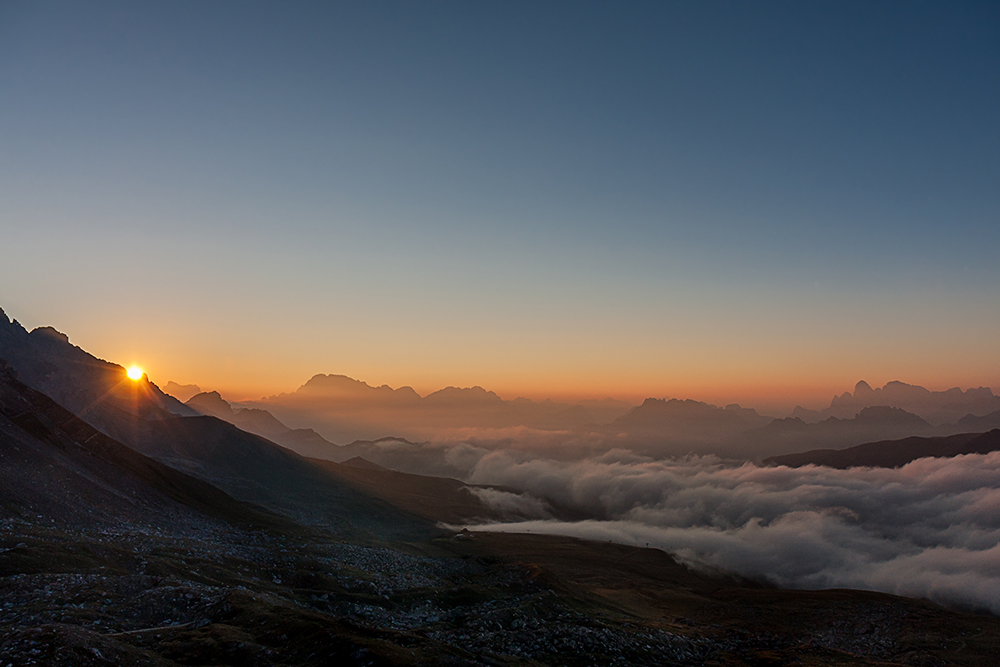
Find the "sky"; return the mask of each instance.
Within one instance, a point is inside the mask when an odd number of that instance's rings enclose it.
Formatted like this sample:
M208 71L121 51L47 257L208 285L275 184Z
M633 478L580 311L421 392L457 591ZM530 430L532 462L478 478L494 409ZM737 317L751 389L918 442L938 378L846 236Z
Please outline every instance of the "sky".
M0 307L27 327L53 325L90 352L125 365L139 363L155 383L195 383L236 399L293 390L316 373L335 373L426 393L451 385L488 387L504 397L688 397L769 408L820 407L862 378L876 386L898 379L932 389L1000 384L1000 6L991 2L631 3L579 2L153 3L7 2L0 9Z

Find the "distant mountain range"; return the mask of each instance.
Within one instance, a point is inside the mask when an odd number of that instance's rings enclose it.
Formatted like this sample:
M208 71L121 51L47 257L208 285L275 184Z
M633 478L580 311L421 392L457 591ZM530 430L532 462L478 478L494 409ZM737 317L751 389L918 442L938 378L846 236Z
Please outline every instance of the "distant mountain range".
M754 410L732 405L722 408L698 401L649 399L602 429L612 442L651 456L676 456L692 453L756 459L817 448L841 448L882 440L898 439L910 436L943 436L966 432L981 432L1000 427L1000 410L981 416L968 414L954 423L935 425L917 415L897 407L879 405L862 408L848 418L830 416L818 421L806 421L798 417L776 419L760 415ZM988 390L970 391L980 411L992 404L983 397L993 394ZM882 396L892 397L892 391Z
M446 429L457 424L495 426L498 419L521 426L540 423L523 417L560 414L552 402L506 401L481 388L461 389L449 388L422 398L408 388L373 387L343 376L316 376L293 394L273 397L253 408L231 405L215 392L201 393L186 404L204 414L214 414L248 431L265 436L304 455L338 461L359 455L392 468L427 474L463 475L467 471L448 464L441 453L394 434L416 432L434 439L434 426ZM756 459L814 448L842 448L875 441L918 436L940 436L1000 428L1000 410L981 415L967 414L951 423L935 424L900 407L881 405L863 407L848 417L827 416L817 421L815 413L802 417L773 418L736 404L721 407L694 400L650 398L607 424L578 424L576 417L564 426L566 431L596 435L608 447L621 446L653 457L676 456L692 453ZM961 405L981 412L991 406L996 398L989 389L937 392L895 382L880 390L866 390L867 384L858 383L861 403L872 395L888 400L923 400L922 406L945 405L955 414ZM289 417L322 429L331 413L346 423L363 415L372 421L381 437L360 439L339 448L311 428L291 429L282 422ZM839 410L848 399L837 398ZM579 450L581 457L591 452ZM398 443L389 448L387 441Z
M746 434L747 443L761 456L800 451L806 448L831 447L844 447L878 440L899 438L915 435L935 435L949 432L948 428L935 427L918 416L895 407L878 406L865 408L849 419L830 417L817 423L807 423L797 418L776 419L766 426Z
M197 394L202 393L201 389L198 385L192 384L181 385L169 380L163 388L165 392L183 402L187 402L192 397Z
M736 433L763 426L771 422L773 418L760 415L753 409L746 409L735 404L722 408L706 403L692 400L664 399L648 398L639 406L613 421L605 430L610 433L623 433L633 436L656 436L667 432L681 438L712 439L727 438Z
M853 393L847 392L833 398L830 407L821 411L810 410L797 406L791 415L806 422L817 422L831 417L850 418L865 408L883 406L899 408L916 415L934 425L952 424L968 415L981 416L1000 410L1000 396L995 396L990 388L982 387L963 390L957 387L944 391L931 391L923 387L896 381L889 382L881 388L874 389L864 380L858 382Z
M501 429L519 427L546 430L578 430L593 424L606 423L623 414L633 406L623 401L607 400L570 404L521 398L506 400L478 386L468 388L448 387L422 397L410 387L392 388L386 385L374 387L364 382L341 375L316 375L294 392L275 395L256 401L240 402L237 407L265 409L286 425L311 427L331 441L344 443L359 440L372 440L392 435L416 440L429 438L446 430L477 429Z
M453 440L502 441L522 428L587 437L590 449L620 447L657 457L696 453L755 459L819 448L843 448L875 441L917 436L935 437L1000 428L1000 399L987 388L936 392L897 381L874 390L864 381L835 399L826 411L811 412L797 407L796 416L776 420L739 405L720 407L693 400L649 399L634 408L621 401L592 401L576 405L524 399L505 400L481 387L449 388L422 397L409 387L374 386L342 375L316 375L294 392L252 402L230 404L215 392L200 392L184 404L144 378L136 383L126 378L123 367L96 358L70 343L66 335L46 326L29 332L0 311L0 358L8 358L26 384L49 395L109 435L132 445L136 423L172 416L212 415L308 457L341 461L360 455L388 467L422 473L460 475L466 471L447 462L442 453L413 443L445 437ZM185 394L199 387L169 383L172 389ZM445 467L428 467L428 457L437 457ZM581 457L591 452L583 446L575 445ZM335 442L352 443L339 449Z

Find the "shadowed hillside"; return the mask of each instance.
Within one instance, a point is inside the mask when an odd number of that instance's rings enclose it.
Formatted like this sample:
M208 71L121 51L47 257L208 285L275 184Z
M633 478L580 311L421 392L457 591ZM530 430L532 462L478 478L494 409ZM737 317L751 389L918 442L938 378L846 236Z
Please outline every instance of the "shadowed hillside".
M951 457L964 454L983 454L1000 450L1000 428L983 434L968 433L942 437L913 437L868 443L841 450L822 449L768 458L764 463L794 467L817 465L843 469L854 467L877 467L896 468L923 457Z
M3 464L0 468L0 500L7 516L40 516L60 523L93 524L125 521L141 521L152 526L163 526L192 518L192 512L240 524L276 528L292 529L294 525L277 516L238 502L215 487L140 454L104 435L47 397L15 379L15 373L0 359L0 454Z
M358 491L308 460L261 437L248 433L214 417L181 417L137 423L134 433L128 444L141 452L206 480L240 499L258 503L277 511L289 514L304 523L321 526L338 533L348 534L358 530L386 538L413 539L429 536L435 532L432 524Z

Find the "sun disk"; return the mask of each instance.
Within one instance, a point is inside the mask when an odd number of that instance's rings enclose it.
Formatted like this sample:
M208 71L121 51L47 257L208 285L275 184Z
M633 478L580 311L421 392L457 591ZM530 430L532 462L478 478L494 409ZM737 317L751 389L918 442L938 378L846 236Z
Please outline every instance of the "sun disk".
M137 366L133 366L127 369L127 374L130 379L134 380L138 380L142 377L143 373L142 369Z

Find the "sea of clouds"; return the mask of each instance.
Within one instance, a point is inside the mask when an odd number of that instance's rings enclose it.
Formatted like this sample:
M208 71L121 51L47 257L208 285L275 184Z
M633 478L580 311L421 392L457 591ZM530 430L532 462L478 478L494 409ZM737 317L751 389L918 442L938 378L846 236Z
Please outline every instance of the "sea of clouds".
M578 461L530 457L516 450L467 448L448 452L472 468L465 480L474 484L501 485L524 494L520 501L544 516L536 520L476 526L480 530L550 533L662 548L694 567L719 568L793 588L856 588L882 591L1000 613L1000 452L943 459L920 459L898 469L862 468L843 470L812 466L795 469L729 462L710 456L656 461L621 449ZM530 502L532 497L583 513L592 518L574 523L544 518L545 504ZM495 502L509 506L514 499L495 493ZM486 503L494 496L481 494Z

